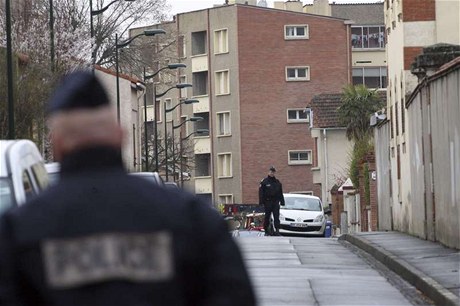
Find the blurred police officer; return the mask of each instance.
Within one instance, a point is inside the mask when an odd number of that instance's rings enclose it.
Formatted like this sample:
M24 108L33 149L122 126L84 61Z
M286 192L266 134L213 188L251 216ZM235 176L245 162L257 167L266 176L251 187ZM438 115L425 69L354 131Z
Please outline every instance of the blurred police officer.
M49 103L50 127L55 158L61 162L61 181L27 204L5 214L0 221L0 305L102 305L106 306L167 305L255 305L253 291L239 251L228 233L225 223L217 213L191 195L167 190L143 179L127 175L122 163L121 150L123 133L101 84L90 72L76 72L66 77Z
M261 181L259 188L259 204L264 206L265 214L264 224L265 236L274 235L279 236L279 229L280 225L279 216L280 205L285 205L285 204L281 182L275 177L276 170L274 166L271 166L268 173L268 176ZM272 234L272 230L270 227L270 219L272 213L273 215L275 230Z

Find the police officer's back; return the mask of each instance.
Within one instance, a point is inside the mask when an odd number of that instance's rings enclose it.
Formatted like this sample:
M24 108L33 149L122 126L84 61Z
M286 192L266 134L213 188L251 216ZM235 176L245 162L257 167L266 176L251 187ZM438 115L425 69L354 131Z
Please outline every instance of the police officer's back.
M0 220L0 305L226 305L254 305L254 295L240 254L221 217L192 195L167 190L142 179L127 175L122 165L121 152L122 133L100 84L91 74L79 72L69 76L50 102L51 129L56 157L62 164L61 181L24 206L6 213Z

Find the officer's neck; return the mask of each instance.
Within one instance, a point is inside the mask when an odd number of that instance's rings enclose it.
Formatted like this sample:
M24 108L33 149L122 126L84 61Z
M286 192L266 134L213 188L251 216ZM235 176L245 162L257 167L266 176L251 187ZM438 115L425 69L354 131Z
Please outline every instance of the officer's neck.
M118 168L123 169L123 163L121 154L121 150L112 147L104 146L100 146L98 147L88 148L79 150L66 155L61 162L61 173L65 174L88 170L102 170L110 168Z

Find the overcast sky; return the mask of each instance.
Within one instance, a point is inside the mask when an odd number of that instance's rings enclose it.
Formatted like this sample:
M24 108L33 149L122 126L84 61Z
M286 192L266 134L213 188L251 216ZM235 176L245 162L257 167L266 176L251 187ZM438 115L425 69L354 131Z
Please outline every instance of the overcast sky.
M222 0L167 0L171 7L170 16L174 15L178 13L187 12L207 8L211 7L215 4L222 4L226 1ZM334 0L334 2L339 3L360 3L379 2L383 2L383 0ZM267 0L268 7L273 7L273 0ZM302 0L303 4L312 3L314 0Z

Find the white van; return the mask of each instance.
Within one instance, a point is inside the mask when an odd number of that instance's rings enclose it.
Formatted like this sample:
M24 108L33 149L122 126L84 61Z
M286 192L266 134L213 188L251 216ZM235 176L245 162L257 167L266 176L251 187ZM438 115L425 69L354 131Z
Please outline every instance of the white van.
M0 140L0 215L10 207L24 204L25 202L43 190L48 186L48 176L44 166L44 161L35 144L29 140Z

